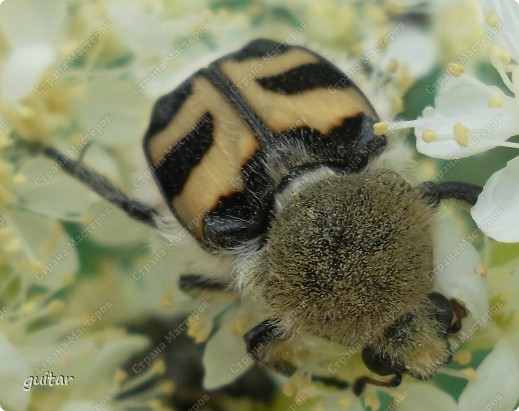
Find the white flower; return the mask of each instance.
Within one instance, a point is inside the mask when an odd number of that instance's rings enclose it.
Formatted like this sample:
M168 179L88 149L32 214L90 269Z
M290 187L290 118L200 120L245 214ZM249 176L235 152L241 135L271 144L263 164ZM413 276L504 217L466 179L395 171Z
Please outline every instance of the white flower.
M42 411L54 411L59 404L66 409L68 404L80 400L94 407L102 400L108 402L113 411L124 411L129 406L139 406L143 409L153 408L161 397L171 393L171 383L156 381L164 372L164 364L158 361L137 377L129 378L122 370L129 360L149 346L149 341L145 336L129 335L124 331L107 325L113 305L109 299L92 309L85 308L72 314L66 309L65 301L53 298L55 290L37 293L20 281L21 286L15 291L8 287L11 281L7 278L1 284L0 300L2 304L0 315L0 360L3 365L0 370L0 396L7 409L15 411L25 411L30 408ZM73 377L72 383L62 387L48 386L31 389L35 377L46 376L48 371L53 374ZM119 398L119 394L131 393L134 388L135 393ZM141 393L138 386L144 386Z
M44 3L32 0L21 0L19 1L8 1L1 5L0 22L0 29L3 33L9 45L10 50L4 65L0 78L0 97L5 102L12 103L17 102L33 91L42 74L57 58L56 47L64 28L66 13L66 3L58 0L52 0Z
M393 129L413 127L417 142L417 150L429 156L444 159L459 159L483 152L498 146L519 148L519 144L507 140L519 134L519 49L516 42L519 37L519 3L511 0L483 0L482 5L485 20L488 25L487 32L480 39L480 44L494 42L489 48L491 61L509 92L509 96L495 86L487 85L467 74L463 74L463 67L456 65L451 66L444 86L435 100L435 107L427 107L418 119L395 124ZM485 234L499 241L512 242L519 242L519 216L517 205L519 194L519 188L513 174L517 169L515 161L510 161L506 168L498 172L489 180L472 211L473 218Z
M481 263L480 257L473 244L475 238L465 233L465 231L456 226L456 217L445 208L442 213L436 218L437 227L435 231L435 273L436 289L449 298L454 298L463 302L470 313L475 318L480 318L488 309L488 294L486 282L481 276L474 272Z
M494 243L490 250L493 260L488 268L488 281L490 300L495 308L493 313L491 327L488 328L482 338L492 342L504 339L509 342L516 360L519 364L519 259L517 256L517 248L510 248L513 246L498 243Z
M470 411L484 409L491 407L492 410L501 410L505 411L513 409L519 400L519 364L514 358L510 345L506 340L502 339L497 344L492 351L478 368L474 379L470 381L460 397L458 403L459 411Z
M437 47L432 36L415 26L407 26L407 25L396 31L395 29L395 40L389 43L382 56L379 67L386 67L391 63L391 59L395 59L400 63L405 64L409 69L411 75L415 78L419 78L427 74L433 68L438 56L438 52ZM415 58L419 54L421 58Z
M413 411L423 409L424 404L431 405L435 410L458 411L458 406L452 397L437 387L419 382L404 382L399 390L400 391L404 391L404 394L400 401L393 400L398 404L397 410L402 411ZM400 397L396 396L396 400Z
M250 317L253 310L245 304L240 307L228 310L223 319L224 323L209 340L205 349L203 360L205 372L204 383L204 387L209 390L223 386L237 379L243 374L253 365L254 361L251 356L246 353L245 346L242 336L248 331L252 321ZM261 318L256 317L257 323L261 322Z
M16 162L0 182L0 205L5 211L0 237L9 246L0 252L0 263L13 270L0 288L21 281L23 291L42 287L40 300L29 299L25 294L12 300L25 302L19 310L7 303L6 320L0 323L0 364L0 397L8 399L11 408L71 411L95 409L106 392L113 397L105 409L114 410L158 408L156 399L171 392L171 385L153 383L165 370L161 362L136 378L127 379L121 368L132 357L147 347L147 338L112 329L113 325L155 316L168 319L204 308L186 327L196 343L207 341L204 354L205 388L217 390L246 372L253 360L245 354L244 333L266 318L251 302L233 295L204 296L194 302L179 290L178 282L180 274L228 275L231 269L228 263L205 253L180 226L168 240L160 239L156 234L112 207L108 219L88 232L88 242L104 250L101 256L82 253L94 266L78 267L77 247L40 282L33 275L38 266L49 264L70 240L62 226L47 218L83 224L81 230L108 208L106 203L58 170L41 188L33 183L52 169L53 163L40 158ZM238 47L259 34L280 39L294 32L296 24L304 28L293 42L318 50L322 47L359 56L370 39L375 42L392 28L394 16L386 4L359 5L291 1L282 6L272 0L237 6L197 0L180 5L173 2L112 1L84 2L56 1L46 8L33 0L8 0L12 11L0 14L0 24L9 50L0 75L1 95L8 104L0 109L19 136L44 141L63 150L83 147L84 137L94 142L84 156L85 162L130 193L152 202L159 198L151 178L140 179L145 166L140 144L153 98L168 91L192 72L183 69L210 60L209 52L214 45ZM309 400L300 409L365 409L364 405L376 405L380 390L370 386L364 399L355 398L350 390L338 391L310 383L308 374L328 375L330 362L343 358L346 347L310 337L302 341L281 343L277 352L295 360L300 367L291 379L277 378L285 394L305 394ZM84 317L106 300L113 304L100 325L79 339L53 363L56 371L77 376L70 391L43 389L28 394L9 391L19 386L25 374L55 350ZM475 318L488 309L485 280L473 272L480 259L471 245L437 274L438 288L448 296L462 300ZM420 409L430 398L441 409L457 409L453 399L430 382L418 382L408 378L399 390L389 392L397 400L403 395L402 409ZM395 89L375 84L374 105L383 99L381 114L400 112L403 93L411 84L409 73L399 64ZM50 75L98 28L109 22L108 32L102 36L42 94L30 95L31 89ZM416 49L431 47L431 38L420 36L411 28L369 63L394 66L390 58L405 59L398 52L411 43ZM366 372L358 351L336 375L351 381ZM436 263L440 264L461 236L452 232L437 238ZM164 59L169 52L176 50L206 19L209 23L199 38L170 63ZM426 59L412 61L411 74L419 76L430 69L433 53ZM29 332L22 326L35 320L46 320L38 332ZM151 74L152 84L142 92L133 87ZM494 88L480 84L476 88L485 99ZM501 94L503 109L509 109L515 98ZM103 119L108 119L95 136L86 134ZM69 285L64 303L53 299ZM515 123L500 134L505 142ZM127 395L147 386L151 388L140 395ZM55 317L65 303L66 315ZM32 26L28 29L17 22L22 19ZM476 398L471 390L464 397ZM78 269L80 281L74 281ZM384 82L389 79L376 73ZM2 304L6 295L0 293Z
M487 23L491 25L498 22L502 23L502 29L497 32L493 38L493 42L500 46L514 59L516 63L519 63L519 47L517 41L517 36L519 33L519 4L514 0L501 1L499 0L482 0L481 2L484 15L486 17Z
M468 75L464 74L459 77L453 77L448 80L445 86L435 100L435 108L427 107L419 119L412 121L401 122L397 127L414 127L418 151L432 157L444 159L458 159L486 151L497 146L504 145L507 139L519 133L519 100L505 95L497 86L488 86ZM498 102L494 106L489 106L494 100Z
M0 371L0 396L8 409L16 411L25 411L29 405L31 398L31 392L23 390L24 383L29 376L34 375L34 368L38 363L31 360L39 353L51 353L59 344L59 339L71 326L70 322L65 321L56 326L53 320L57 314L63 310L63 302L55 299L50 302L45 301L52 297L54 291L48 291L37 297L28 298L28 286L19 287L17 292L10 291L8 287L13 280L25 284L15 273L11 273L10 278L4 278L1 284L0 299L2 303L0 315L0 360L3 365ZM51 325L46 328L52 333L44 335L35 325L41 321L49 321Z
M476 204L471 210L471 214L478 227L489 236L498 241L505 242L519 242L519 157L508 162L506 167L494 173L487 182Z
M8 284L13 284L21 280L22 292L34 286L41 287L51 293L57 291L74 282L77 271L79 267L76 249L68 247L68 237L60 224L55 221L27 211L32 208L38 210L37 203L43 204L37 195L26 193L18 193L28 180L35 178L30 172L29 168L22 168L23 172L15 172L13 165L0 159L0 208L1 212L0 239L3 244L0 254L0 259L7 274L3 279L6 289ZM71 208L63 207L63 214L56 212L64 218Z
M2 403L15 411L23 411L27 409L30 397L30 393L21 389L25 380L31 373L31 367L27 361L17 350L0 329L0 360L2 363L0 370L0 393L2 397Z

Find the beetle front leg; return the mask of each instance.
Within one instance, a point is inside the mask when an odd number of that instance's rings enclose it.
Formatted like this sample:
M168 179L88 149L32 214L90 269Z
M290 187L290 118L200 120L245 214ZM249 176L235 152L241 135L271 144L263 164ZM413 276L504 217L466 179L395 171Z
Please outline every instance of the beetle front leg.
M424 196L432 200L433 204L438 205L441 200L448 199L454 199L462 201L471 206L475 205L478 197L482 190L482 187L477 185L461 182L445 182L438 184L431 181L423 183L420 187L424 195Z
M184 274L180 276L179 285L180 289L191 296L196 297L202 292L206 291L213 292L234 292L227 283L201 275L195 274Z
M274 341L280 341L284 339L282 330L276 323L276 319L269 319L259 324L246 333L243 337L246 343L247 353L259 363L271 368L282 375L289 377L293 375L296 371L296 366L290 362L282 361L267 362L264 360L266 352L269 348L270 343ZM310 377L313 382L321 383L335 388L344 389L348 388L350 384L346 381L341 380L336 378L316 375Z

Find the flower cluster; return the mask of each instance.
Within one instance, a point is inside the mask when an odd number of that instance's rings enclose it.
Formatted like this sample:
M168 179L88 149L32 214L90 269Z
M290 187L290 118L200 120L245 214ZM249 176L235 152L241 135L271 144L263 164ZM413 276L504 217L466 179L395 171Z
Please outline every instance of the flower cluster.
M0 5L0 348L0 407L16 411L162 410L183 409L257 409L258 395L249 394L255 361L246 351L242 336L266 316L248 297L228 293L204 293L194 299L179 290L179 275L189 273L228 277L234 271L231 260L206 253L176 222L167 222L167 237L133 220L65 173L63 163L50 161L25 149L35 143L53 146L106 176L130 196L155 205L161 202L140 147L153 102L206 62L261 36L313 48L339 66L366 94L384 120L374 127L377 133L414 127L419 153L453 162L437 164L406 151L405 158L383 158L389 162L400 161L404 175L419 174L417 181L442 177L462 159L497 147L518 148L511 139L519 133L519 48L519 5L512 0L466 0L458 2L399 0L375 2L290 0L282 3L270 0L193 0L189 2L148 1L7 0ZM275 344L272 354L296 364L295 373L289 378L271 373L267 385L270 395L268 410L394 410L438 409L472 411L478 409L509 410L519 401L518 302L518 248L487 240L482 233L502 242L518 242L519 232L517 158L489 178L471 214L478 228L448 207L442 207L436 222L434 281L439 292L463 302L470 315L452 346L458 348L450 366L442 367L432 381L417 381L407 377L397 390L369 386L361 397L311 381L312 374L349 382L369 373L361 359L362 346L342 346L311 336ZM500 85L488 85L465 72L483 66L490 60ZM419 89L427 98L436 95L433 107L427 107L415 121L404 120L398 114L411 118L424 99L413 100ZM75 377L67 386L34 385L50 374ZM185 347L182 334L189 334L193 345L203 343L203 353ZM187 357L203 367L203 378L184 363ZM443 75L438 75L438 65L455 59ZM151 318L170 327L160 335ZM391 142L398 144L399 133L390 133Z
M452 63L442 88L436 98L434 107L427 107L417 120L399 122L394 129L413 127L417 141L417 150L425 155L436 158L456 160L475 155L497 147L519 148L519 144L509 140L519 134L519 51L516 39L518 34L519 4L514 1L500 1L484 0L481 5L486 25L483 35L473 43L471 47L462 53L459 57L472 54L480 48L487 51L490 62L499 75L505 90L498 86L485 84L472 75L466 73L462 63L466 60L458 58L459 62ZM493 174L485 185L484 189L471 213L473 218L484 233L500 242L519 242L519 212L518 214L519 183L516 178L519 165L519 159L515 158L509 161L505 168ZM500 212L499 218L490 225L485 222L496 211Z

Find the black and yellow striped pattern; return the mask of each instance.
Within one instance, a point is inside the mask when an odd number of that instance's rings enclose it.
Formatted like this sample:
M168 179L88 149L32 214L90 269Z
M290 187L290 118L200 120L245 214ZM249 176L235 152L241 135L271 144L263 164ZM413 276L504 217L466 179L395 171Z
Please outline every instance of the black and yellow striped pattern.
M299 139L315 152L315 162L329 162L338 163L349 171L356 171L365 165L370 154L363 154L361 149L375 139L369 127L377 117L372 105L346 75L320 56L303 47L289 46L268 40L255 40L235 53L225 56L191 76L175 90L159 99L154 108L150 125L144 140L145 153L164 196L174 214L202 244L208 245L204 225L207 214L215 211L233 216L238 220L248 221L263 218L260 208L267 207L269 176L262 175L261 164L266 155L275 155L271 148L283 139ZM382 137L379 145L386 143ZM351 167L353 160L359 163Z

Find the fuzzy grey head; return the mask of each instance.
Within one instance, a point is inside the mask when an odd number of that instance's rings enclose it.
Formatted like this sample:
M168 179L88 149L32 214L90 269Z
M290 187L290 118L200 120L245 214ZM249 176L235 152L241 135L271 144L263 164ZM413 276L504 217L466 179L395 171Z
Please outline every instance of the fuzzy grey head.
M431 208L417 189L413 188L401 177L390 170L366 173L329 176L292 193L289 200L276 215L269 230L265 253L265 277L261 279L261 295L287 329L306 331L342 343L356 341L368 342L381 333L397 319L418 305L431 289L432 255Z

